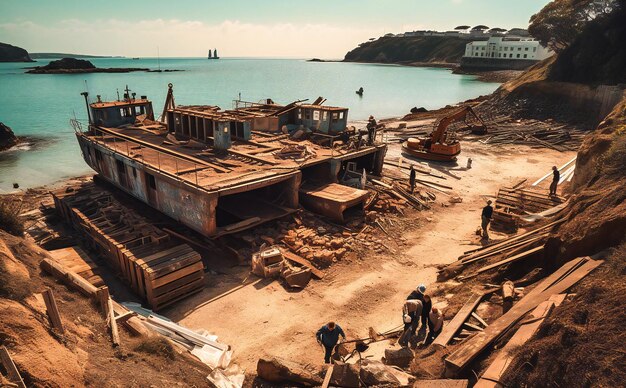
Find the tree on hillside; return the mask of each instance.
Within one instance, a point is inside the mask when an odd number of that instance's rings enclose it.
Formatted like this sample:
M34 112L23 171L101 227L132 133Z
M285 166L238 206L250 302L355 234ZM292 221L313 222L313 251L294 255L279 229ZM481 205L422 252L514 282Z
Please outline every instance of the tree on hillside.
M455 30L466 30L471 28L471 26L465 25L460 25L462 26L458 26L453 29Z
M488 26L482 25L477 25L470 30L475 31L481 31L488 30L489 28Z
M502 33L507 31L506 29L495 27L497 28L492 28L488 31L491 33Z
M594 19L609 14L615 7L618 1L614 0L554 0L537 13L530 18L529 32L534 37L543 45L550 48L555 52L559 52L566 48L582 30L586 23Z

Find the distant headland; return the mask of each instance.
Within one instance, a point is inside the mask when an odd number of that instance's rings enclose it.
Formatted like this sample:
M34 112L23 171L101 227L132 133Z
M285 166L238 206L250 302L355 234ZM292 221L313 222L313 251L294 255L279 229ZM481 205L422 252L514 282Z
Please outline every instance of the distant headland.
M26 73L35 74L64 74L87 73L122 73L138 71L150 71L146 68L98 68L89 61L75 58L64 58L56 61L52 61L47 65L34 67Z
M24 49L19 47L4 43L0 43L0 62L34 62L32 58L30 57L28 52Z

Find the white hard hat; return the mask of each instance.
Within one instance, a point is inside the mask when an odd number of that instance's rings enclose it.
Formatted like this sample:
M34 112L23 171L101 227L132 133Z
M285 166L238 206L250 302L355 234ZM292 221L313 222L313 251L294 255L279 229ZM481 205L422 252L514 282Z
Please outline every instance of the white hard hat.
M424 284L420 284L417 288L417 289L420 293L424 293L426 290L426 286Z

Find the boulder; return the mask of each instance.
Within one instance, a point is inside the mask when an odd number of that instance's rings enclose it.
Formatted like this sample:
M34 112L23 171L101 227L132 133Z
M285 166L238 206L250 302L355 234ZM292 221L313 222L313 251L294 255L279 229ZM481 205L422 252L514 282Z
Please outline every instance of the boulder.
M399 349L385 349L385 364L390 365L397 366L403 368L407 368L410 364L414 357L413 351L407 347L403 347Z
M387 385L396 387L409 386L414 381L415 377L407 373L386 365L379 361L365 359L361 361L360 378L366 386L370 386Z
M268 359L264 358L259 359L257 365L257 375L261 378L269 382L280 383L293 383L300 384L304 386L318 386L322 384L323 380L320 376L322 371L322 367L313 366L309 365L303 366L297 363L274 357Z
M11 129L11 128L0 122L0 151L5 150L14 146L18 143L18 140Z
M330 381L330 386L335 386L349 388L356 388L360 387L359 380L359 366L355 364L350 364L336 363L333 370Z

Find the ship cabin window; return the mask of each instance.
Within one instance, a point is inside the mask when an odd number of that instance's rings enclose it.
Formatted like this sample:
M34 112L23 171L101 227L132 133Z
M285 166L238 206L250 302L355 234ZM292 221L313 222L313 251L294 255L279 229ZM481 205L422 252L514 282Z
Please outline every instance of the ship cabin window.
M298 108L297 115L298 120L301 120L302 118L302 111L303 110L299 109Z
M316 110L313 110L313 120L315 121L319 121L320 119L320 111Z
M323 111L322 114L322 120L325 121L328 119L328 113L327 111Z
M307 120L311 120L311 111L309 109L305 109L305 119Z
M332 120L338 120L339 116L338 112L333 112L332 115Z
M344 119L344 112L340 112L339 115L339 119Z

